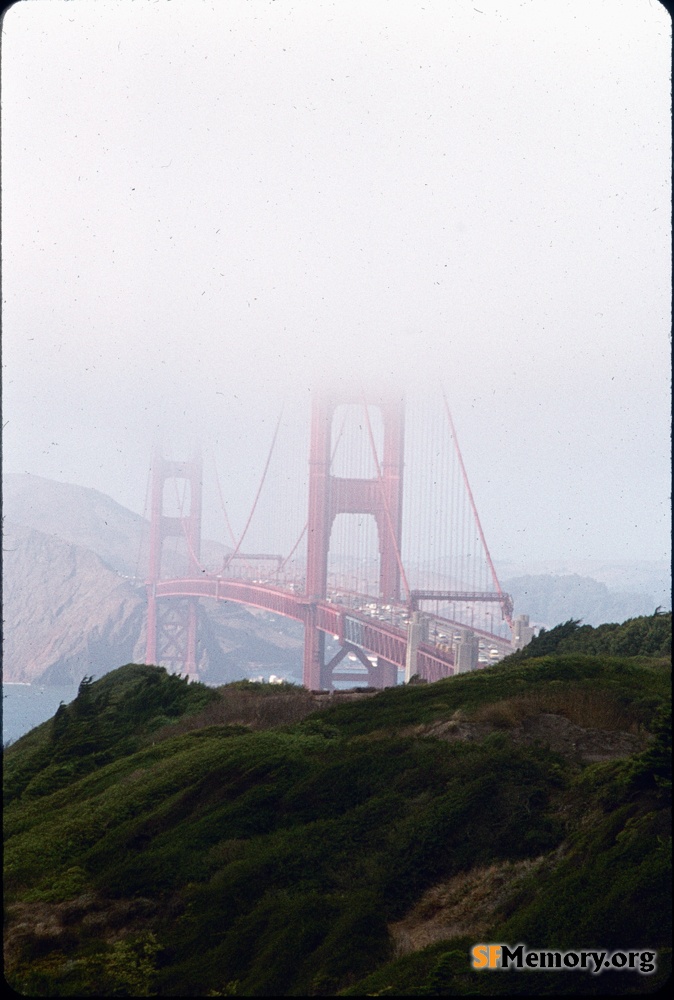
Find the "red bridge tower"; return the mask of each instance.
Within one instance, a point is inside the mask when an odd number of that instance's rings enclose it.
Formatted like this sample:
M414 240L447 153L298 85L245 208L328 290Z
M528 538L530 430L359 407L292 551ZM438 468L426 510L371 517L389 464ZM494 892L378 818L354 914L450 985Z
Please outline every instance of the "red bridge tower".
M188 575L197 578L201 571L199 562L201 537L202 489L201 457L195 455L189 463L166 460L157 453L153 461L151 523L148 578L146 583L148 600L146 663L153 664L161 662L176 671L185 672L196 680L197 668L196 645L198 599L193 597L164 599L160 616L156 594L156 585L162 577L164 543L168 538L177 537L185 541L188 553ZM165 486L171 480L178 499L177 480L184 480L189 487L189 508L187 513L181 508L179 516L167 516L164 512Z
M327 572L332 526L337 514L371 514L376 520L380 556L379 598L391 601L400 600L402 501L404 447L404 413L402 400L382 398L365 400L354 398L340 399L321 397L313 400L311 429L306 597L309 605L305 633L303 681L305 688L314 689L331 687L333 670L352 647L346 646L325 665L325 634L315 626L316 602L327 597ZM384 434L382 460L375 456L376 472L373 478L354 478L338 477L331 474L333 447L334 414L340 403L363 404L374 454L374 443L366 410L367 403L378 407L382 415ZM396 685L397 667L380 657L375 667L358 649L354 650L368 670L368 679L371 686L382 687Z

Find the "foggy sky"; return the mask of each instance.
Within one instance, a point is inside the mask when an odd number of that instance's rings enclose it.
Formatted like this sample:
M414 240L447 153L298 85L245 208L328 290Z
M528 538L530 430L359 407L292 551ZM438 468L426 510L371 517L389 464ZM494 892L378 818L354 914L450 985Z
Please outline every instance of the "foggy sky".
M5 14L2 39L3 323L4 468L94 487L142 513L152 445L159 434L170 457L182 457L195 437L217 455L234 519L245 519L282 399L304 402L316 385L393 384L417 393L447 391L489 546L496 559L663 559L669 555L670 267L670 20L656 0L584 0L372 2L256 2L27 0Z

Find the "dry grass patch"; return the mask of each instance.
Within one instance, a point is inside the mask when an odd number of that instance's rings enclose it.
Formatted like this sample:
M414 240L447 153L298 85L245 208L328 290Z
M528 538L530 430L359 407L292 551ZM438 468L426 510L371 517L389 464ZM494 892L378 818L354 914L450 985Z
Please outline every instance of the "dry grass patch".
M271 694L239 688L225 688L218 691L218 698L201 711L182 718L175 723L164 726L153 735L153 741L160 741L210 726L219 725L233 725L244 726L252 730L262 730L277 726L294 724L315 711L317 707L311 694L301 689L287 693Z
M24 955L40 955L52 951L60 951L75 947L82 937L99 937L109 943L145 929L158 908L153 901L139 897L133 900L105 900L92 893L86 893L66 902L52 903L37 901L29 903L17 903L7 907L4 935L4 952L5 972L11 970Z
M404 919L388 926L393 940L396 958L421 949L440 941L467 936L477 940L495 923L495 914L519 886L523 879L542 867L546 859L542 857L516 862L507 861L462 873L429 889Z
M565 687L557 691L549 690L534 692L479 707L471 715L472 721L504 729L517 727L527 720L544 713L564 716L569 721L580 728L627 732L637 732L639 727L637 718L608 691L587 690L581 688Z

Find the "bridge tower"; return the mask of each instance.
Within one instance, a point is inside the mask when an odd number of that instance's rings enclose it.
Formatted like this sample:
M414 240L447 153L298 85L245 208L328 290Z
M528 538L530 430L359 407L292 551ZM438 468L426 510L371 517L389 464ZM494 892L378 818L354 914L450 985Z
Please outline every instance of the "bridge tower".
M148 578L146 582L148 602L146 664L163 663L175 672L185 673L195 680L197 675L197 598L164 598L160 609L156 591L157 582L161 579L165 552L164 543L170 538L181 538L187 547L188 570L186 575L197 578L200 574L200 556L202 501L202 466L200 456L195 454L189 462L178 462L165 459L157 452L153 460L152 479L150 541ZM178 499L177 482L182 480L189 488L189 506L187 513L182 507L178 516L165 515L165 484L172 482Z
M325 659L325 634L315 626L316 602L327 597L327 573L331 531L336 515L341 514L373 514L377 526L379 555L379 598L391 601L400 600L400 562L404 449L404 412L402 400L383 397L364 400L353 397L340 398L317 396L312 402L306 588L308 607L304 649L303 682L305 687L314 690L331 686L333 670L350 649L347 645L326 664ZM331 472L335 410L342 403L376 406L381 412L383 423L383 452L373 478L336 477ZM375 667L362 654L358 657L367 666L369 685L379 687L396 685L397 667L380 657Z

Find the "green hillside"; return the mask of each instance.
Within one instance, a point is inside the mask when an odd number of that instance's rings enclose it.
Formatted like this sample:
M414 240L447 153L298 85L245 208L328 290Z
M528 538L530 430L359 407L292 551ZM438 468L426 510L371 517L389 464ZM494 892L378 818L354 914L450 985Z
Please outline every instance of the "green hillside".
M5 975L19 993L36 996L274 996L629 993L653 992L664 979L669 959L670 662L652 654L652 629L671 628L671 615L643 619L644 648L634 641L629 655L552 650L539 657L517 655L488 670L347 700L315 711L310 695L301 689L239 684L215 690L180 680L157 668L127 665L94 683L83 683L76 701L8 749L5 755ZM645 976L635 971L475 972L470 969L469 948L481 942L525 943L529 949L657 950L657 972Z

